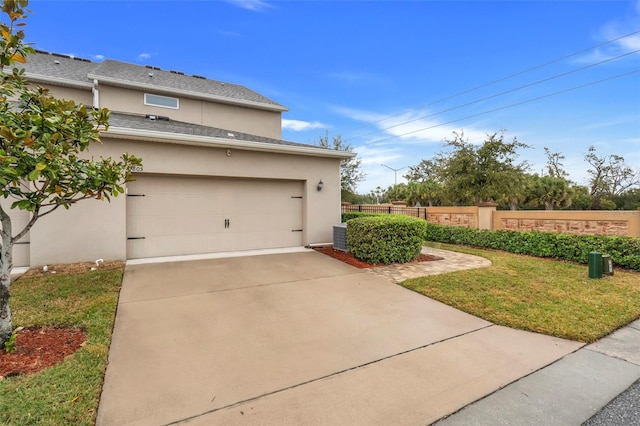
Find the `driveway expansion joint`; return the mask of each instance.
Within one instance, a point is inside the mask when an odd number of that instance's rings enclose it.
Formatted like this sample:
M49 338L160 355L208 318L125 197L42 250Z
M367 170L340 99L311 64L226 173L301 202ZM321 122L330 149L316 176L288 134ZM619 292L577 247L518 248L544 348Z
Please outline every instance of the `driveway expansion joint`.
M256 396L239 401L233 403L184 418L167 423L163 426L168 426L175 425L223 410L235 407L273 395L304 386L316 382L340 375L366 367L375 364L420 350L445 342L457 339L495 326L495 324L489 324L484 326L453 336L400 352L345 369L283 388L272 391Z

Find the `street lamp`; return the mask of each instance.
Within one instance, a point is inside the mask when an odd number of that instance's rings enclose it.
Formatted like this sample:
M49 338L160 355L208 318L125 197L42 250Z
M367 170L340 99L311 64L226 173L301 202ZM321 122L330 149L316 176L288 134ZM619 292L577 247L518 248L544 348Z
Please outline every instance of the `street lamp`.
M385 167L393 171L394 171L394 186L397 185L397 172L406 168L406 166L401 168L395 169L391 167L384 164L381 164L381 166Z

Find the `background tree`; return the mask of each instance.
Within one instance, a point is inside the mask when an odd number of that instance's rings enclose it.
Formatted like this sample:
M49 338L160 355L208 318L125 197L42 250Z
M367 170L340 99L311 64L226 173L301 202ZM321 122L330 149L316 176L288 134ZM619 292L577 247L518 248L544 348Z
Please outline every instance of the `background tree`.
M404 183L392 185L385 191L385 197L388 202L397 201L406 201L409 197L408 185Z
M5 207L0 205L1 240L0 277L0 345L4 344L12 334L12 321L9 303L13 252L13 245L30 230L38 219L62 207L67 208L79 201L92 198L102 200L125 192L121 185L130 179L130 167L142 164L135 156L124 154L119 161L102 158L96 161L81 156L91 143L100 142L99 132L108 127L108 113L106 109L94 110L67 100L55 99L42 87L30 87L15 63L24 63L34 50L24 43L24 32L15 28L24 25L28 0L3 0L1 9L7 21L0 24L0 64L4 67L0 72L0 194L12 202L11 209L22 209L31 213L29 222L20 230L13 230L11 217Z
M435 160L423 160L416 166L410 166L408 172L404 177L408 180L409 186L408 190L410 199L406 200L410 205L414 205L419 202L423 206L427 206L431 207L440 203L443 195L443 186L440 180L440 166Z
M616 155L597 156L595 147L590 146L588 152L585 156L585 161L591 166L587 171L590 177L589 182L589 187L592 200L591 208L595 210L603 209L603 199L609 199L604 208L609 209L612 202L610 199L635 186L640 184L640 171L635 170L625 164L624 157Z
M340 165L341 187L343 194L342 200L346 202L345 197L356 193L357 185L366 177L365 173L360 170L361 160L356 157L354 157L342 160ZM319 146L325 148L334 149L339 151L352 152L352 146L344 141L339 134L330 139L328 130L326 130L324 136L319 137Z
M377 186L375 190L371 190L369 195L374 203L377 204L381 204L379 203L384 202L384 198L386 195L385 191L379 186Z
M529 167L526 161L517 163L518 149L529 147L525 144L520 142L515 138L510 142L506 142L502 134L495 133L491 135L487 135L487 139L480 145L474 145L465 140L463 133L453 132L453 140L445 140L446 146L450 151L438 153L436 161L440 166L440 176L444 185L444 190L455 204L468 205L484 201L507 201L511 199L511 195L523 182L525 172Z
M547 210L561 209L570 207L572 203L573 190L570 186L570 182L565 179L551 176L542 176L534 175L528 190L530 202L534 207L541 207Z
M560 161L565 159L565 156L560 153L556 152L551 152L548 147L544 147L545 154L547 158L547 172L549 176L557 178L568 178L568 173L564 169L563 165Z
M572 186L572 182L567 179L568 174L564 169L561 161L565 158L561 153L555 152L551 152L547 147L543 147L547 158L546 168L548 173L544 176L534 175L530 178L527 191L530 204L535 207L541 207L548 210L567 208L571 206L574 193Z

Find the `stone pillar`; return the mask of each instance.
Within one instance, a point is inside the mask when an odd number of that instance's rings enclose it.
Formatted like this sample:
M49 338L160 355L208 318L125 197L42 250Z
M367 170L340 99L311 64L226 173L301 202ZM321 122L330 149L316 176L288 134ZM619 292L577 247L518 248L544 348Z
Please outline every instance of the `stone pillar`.
M478 210L478 218L477 216L478 224L478 229L493 230L493 212L496 212L497 203L491 202L482 202L477 204Z

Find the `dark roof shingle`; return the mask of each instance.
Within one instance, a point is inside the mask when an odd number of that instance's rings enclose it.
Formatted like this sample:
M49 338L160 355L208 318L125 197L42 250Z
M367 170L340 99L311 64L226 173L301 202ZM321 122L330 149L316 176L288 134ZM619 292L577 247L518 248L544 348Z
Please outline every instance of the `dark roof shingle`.
M76 83L91 84L94 78L99 81L101 77L117 81L124 85L130 86L155 87L161 91L178 91L186 97L211 96L238 102L249 102L284 111L288 109L260 94L241 85L233 84L185 74L178 72L164 71L157 68L138 65L107 59L98 63L68 56L39 51L27 57L27 61L24 67L28 77L35 79L39 77L67 81L71 84Z

